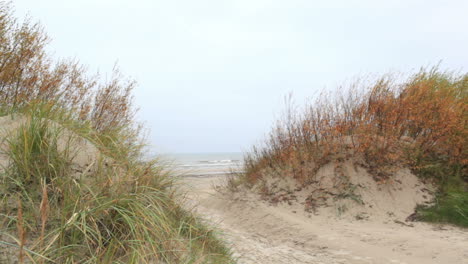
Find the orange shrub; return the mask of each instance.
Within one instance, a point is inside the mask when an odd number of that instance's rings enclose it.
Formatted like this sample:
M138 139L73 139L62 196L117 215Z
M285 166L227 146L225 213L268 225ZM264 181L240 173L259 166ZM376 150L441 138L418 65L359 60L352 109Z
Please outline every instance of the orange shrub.
M465 147L467 143L467 102L468 74L456 75L440 72L436 69L430 71L422 71L410 77L407 81L399 83L391 77L385 77L360 90L357 84L345 93L341 92L331 98L324 93L300 113L289 107L283 120L278 123L262 146L256 147L245 158L245 168L247 179L251 182L255 182L267 168L284 172L285 168L292 170L292 176L304 183L308 181L316 170L327 161L353 157L361 157L370 171L379 179L383 180L391 175L390 166L408 166L416 170L435 160L448 166L455 165L465 171L468 159Z
M120 129L131 126L132 121L135 111L132 106L132 98L131 93L135 85L134 81L126 81L119 73L115 68L114 73L109 81L102 81L98 75L90 75L86 72L86 68L76 61L70 60L53 61L44 48L48 45L48 38L39 24L31 23L28 19L19 24L12 16L12 10L10 4L0 3L0 112L18 111L34 102L46 103L52 108L69 110L74 113L76 118L90 123L99 132Z

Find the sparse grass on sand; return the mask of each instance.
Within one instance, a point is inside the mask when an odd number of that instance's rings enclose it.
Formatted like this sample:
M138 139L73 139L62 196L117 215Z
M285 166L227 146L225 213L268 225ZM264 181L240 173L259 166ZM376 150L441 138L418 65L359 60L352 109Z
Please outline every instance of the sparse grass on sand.
M104 82L97 76L90 76L78 62L65 60L54 63L45 51L47 38L40 25L27 21L20 25L12 16L10 4L0 3L0 139L0 263L39 263L234 263L230 251L226 248L213 229L191 212L181 207L178 192L169 172L156 160L143 159L144 145L140 126L135 123L131 92L135 82L123 80L117 70L108 82Z
M408 168L421 179L439 187L434 206L428 207L420 207L416 218L428 221L451 223L463 226L468 225L466 196L468 189L468 157L467 152L468 126L468 75L443 72L435 68L430 70L423 70L403 80L387 75L373 82L357 82L346 90L340 89L332 95L324 93L302 109L289 104L284 117L279 120L263 144L255 146L245 155L244 166L245 173L229 182L228 187L234 190L238 185L254 186L261 184L267 176L294 178L302 186L311 185L318 170L331 162L336 163L338 168L346 160L352 160L356 164L367 169L378 183L391 182L393 172L398 168Z

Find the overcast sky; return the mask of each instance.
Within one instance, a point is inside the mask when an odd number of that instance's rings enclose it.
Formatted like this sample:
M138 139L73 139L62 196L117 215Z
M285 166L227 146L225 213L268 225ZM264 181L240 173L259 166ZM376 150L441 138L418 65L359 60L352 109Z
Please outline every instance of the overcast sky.
M116 60L124 73L136 79L139 83L136 93L136 104L141 108L139 116L151 130L149 138L156 150L163 152L233 152L243 150L266 134L281 109L284 96L293 91L297 102L316 95L318 91L336 86L360 75L413 71L442 62L442 68L466 72L468 65L468 0L371 0L367 1L261 0L146 0L28 0L15 0L16 14L20 18L28 14L43 24L52 39L49 49L59 57L76 57L91 70L109 74Z

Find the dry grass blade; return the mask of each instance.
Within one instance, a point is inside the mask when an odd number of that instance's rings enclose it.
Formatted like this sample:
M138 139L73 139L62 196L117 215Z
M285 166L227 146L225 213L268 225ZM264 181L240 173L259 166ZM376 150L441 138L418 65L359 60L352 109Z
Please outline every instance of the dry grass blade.
M42 182L42 199L40 205L41 223L41 227L40 240L41 248L43 248L44 244L44 240L46 228L47 221L49 213L49 207L48 194L47 185L45 179L43 179ZM40 261L43 262L43 260Z
M26 233L24 228L23 209L21 199L18 199L18 208L17 225L17 229L19 241L19 254L18 259L20 264L24 263L24 247L26 240Z

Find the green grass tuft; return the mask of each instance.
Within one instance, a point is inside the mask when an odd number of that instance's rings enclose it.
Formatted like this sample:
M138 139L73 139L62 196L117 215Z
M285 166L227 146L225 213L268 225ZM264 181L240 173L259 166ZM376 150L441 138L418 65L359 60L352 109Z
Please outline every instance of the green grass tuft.
M422 220L429 222L440 223L447 223L468 228L468 192L456 191L451 192L442 193L437 196L435 200L435 205L428 207L422 207L418 208L418 214Z

